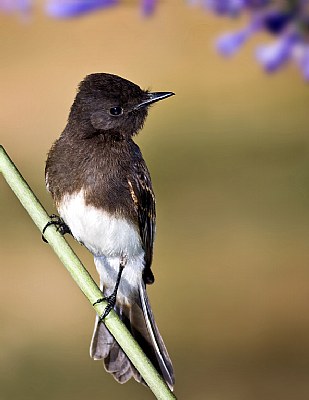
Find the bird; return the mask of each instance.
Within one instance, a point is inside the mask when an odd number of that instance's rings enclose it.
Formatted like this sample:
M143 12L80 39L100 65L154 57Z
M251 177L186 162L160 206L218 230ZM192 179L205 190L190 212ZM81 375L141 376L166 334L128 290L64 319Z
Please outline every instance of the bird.
M155 197L149 172L140 150L133 138L142 128L146 119L149 107L156 102L174 95L174 92L152 92L143 89L128 80L113 74L105 73L93 73L86 76L80 83L64 130L48 152L45 170L46 186L52 197L60 217L48 223L57 223L61 233L70 233L94 255L94 262L100 278L100 289L104 298L108 302L104 314L96 317L95 325L90 348L90 356L96 360L103 360L104 368L120 383L124 383L133 378L138 382L145 383L141 375L132 364L106 327L103 322L111 309L115 311L144 351L172 391L175 382L173 365L155 321L145 286L154 282L154 276L151 268L152 264L156 220Z

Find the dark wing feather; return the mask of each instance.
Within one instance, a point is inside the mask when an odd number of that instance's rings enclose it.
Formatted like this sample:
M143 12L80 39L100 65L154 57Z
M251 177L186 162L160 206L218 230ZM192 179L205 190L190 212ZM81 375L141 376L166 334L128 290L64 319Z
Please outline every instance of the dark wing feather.
M155 222L156 218L155 203L155 198L148 169L145 164L139 162L134 165L134 174L128 178L128 184L138 217L138 221L141 239L145 253L145 260L144 281L149 284L154 282L154 278L151 269L152 258L153 254L153 246L155 231Z

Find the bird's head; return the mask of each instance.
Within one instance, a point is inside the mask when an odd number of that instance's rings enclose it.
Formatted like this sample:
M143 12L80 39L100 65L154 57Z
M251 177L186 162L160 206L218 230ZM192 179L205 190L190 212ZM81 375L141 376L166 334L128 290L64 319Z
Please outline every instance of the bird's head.
M145 91L135 84L127 80L115 75L104 73L96 73L87 76L79 85L79 89L74 102L72 106L69 118L69 123L77 123L81 129L84 125L83 133L87 135L87 131L91 135L102 134L130 138L142 128L147 115L148 107L155 102L175 94L171 92L153 92Z

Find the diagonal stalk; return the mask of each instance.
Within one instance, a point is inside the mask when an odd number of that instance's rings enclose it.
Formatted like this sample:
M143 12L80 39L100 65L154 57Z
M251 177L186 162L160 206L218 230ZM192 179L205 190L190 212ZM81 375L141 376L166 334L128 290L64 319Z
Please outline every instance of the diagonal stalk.
M156 397L163 400L172 399L177 399L174 395L143 352L142 350L114 311L112 310L104 321L105 324L109 330L143 378ZM98 303L97 300L102 298L102 293L95 282L64 238L56 229L55 226L49 226L44 235L48 242L91 304L97 303L93 306L98 315L102 315L106 307L107 303L103 302ZM50 219L48 215L31 189L7 154L4 148L0 144L0 171L11 188L19 200L41 232Z

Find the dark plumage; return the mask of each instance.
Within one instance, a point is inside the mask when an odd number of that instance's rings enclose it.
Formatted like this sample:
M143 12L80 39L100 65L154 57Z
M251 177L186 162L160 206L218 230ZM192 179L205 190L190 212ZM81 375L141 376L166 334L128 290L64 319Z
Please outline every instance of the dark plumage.
M145 284L153 283L154 279L151 269L155 228L155 200L149 172L138 147L131 138L143 127L149 105L173 94L169 92L151 93L128 81L115 75L99 73L87 76L81 83L76 97L71 109L67 125L60 137L51 148L46 164L46 184L53 197L60 215L71 230L73 236L87 247L94 254L96 266L100 275L101 288L105 297L112 293L117 277L120 261L124 256L128 261L124 268L117 295L115 309L171 388L174 382L172 365L154 320L146 292ZM140 382L142 379L102 323L97 320L91 348L91 355L96 359L104 359L105 367L119 382L125 382L132 376Z

